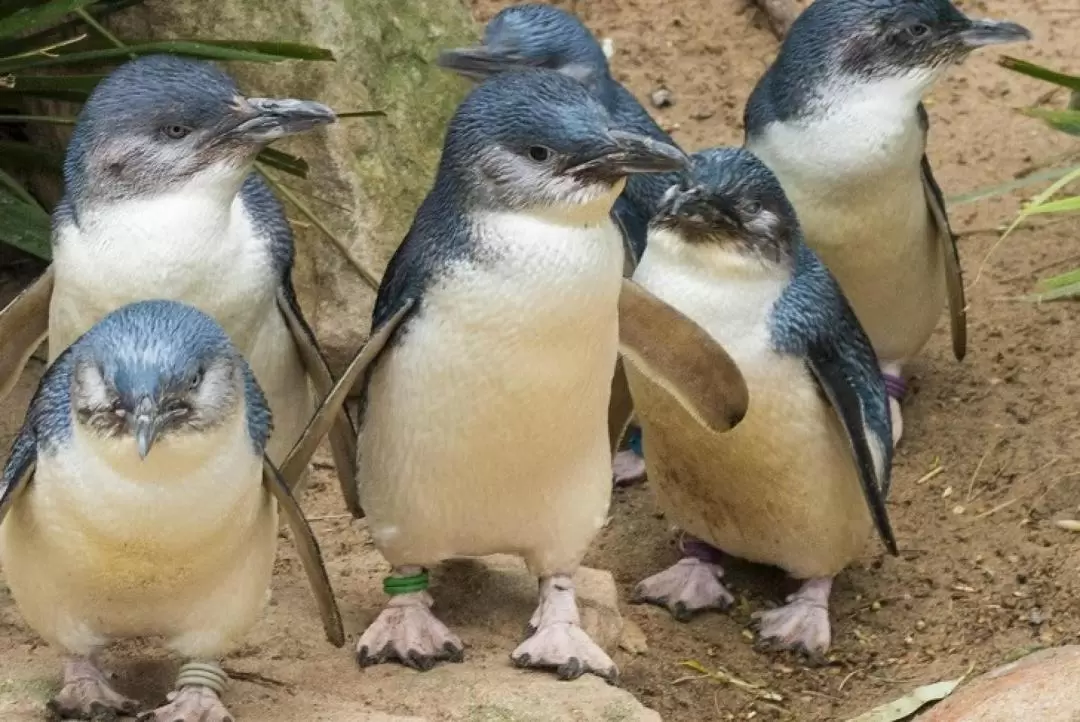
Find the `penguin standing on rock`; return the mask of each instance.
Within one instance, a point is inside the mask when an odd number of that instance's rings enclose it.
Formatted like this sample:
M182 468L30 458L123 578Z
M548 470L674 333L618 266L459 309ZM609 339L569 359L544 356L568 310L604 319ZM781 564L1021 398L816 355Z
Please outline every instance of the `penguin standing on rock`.
M463 658L463 643L432 614L427 569L448 557L519 553L539 580L539 602L527 638L511 655L517 666L554 668L563 679L589 672L614 680L616 665L581 629L572 575L605 519L610 497L610 452L606 423L609 391L619 342L619 310L624 250L610 211L630 173L674 171L686 165L682 151L646 137L619 131L610 116L579 82L546 69L495 75L474 88L451 119L436 180L384 275L373 313L373 332L388 338L365 375L358 462L360 494L374 542L394 569L383 585L392 600L358 640L357 655L362 666L393 660L420 669Z
M166 646L186 659L168 703L139 717L154 722L227 722L231 719L221 699L228 680L219 661L257 621L267 602L278 534L278 512L284 513L318 601L328 636L337 647L345 643L341 622L314 537L282 476L264 454L271 429L271 413L250 369L218 324L192 307L170 301L149 301L125 306L109 314L59 356L41 380L0 481L0 554L7 583L24 618L47 642L68 652L62 688L47 706L60 719L113 719L138 712L138 704L113 690L95 658L107 643L124 638L163 637Z
M897 552L883 501L888 489L892 450L887 396L874 352L834 279L803 241L795 214L774 175L752 154L742 149L715 149L693 155L690 185L671 188L651 226L647 250L635 273L634 281L690 318L727 349L745 378L751 400L745 418L730 433L717 435L704 428L655 383L628 364L628 380L642 428L649 479L668 518L695 537L734 556L781 567L803 584L783 607L759 615L761 643L821 656L830 645L828 599L833 578L859 555L875 525L892 553ZM703 609L728 607L734 600L720 582L723 573L711 549L699 542L685 548L685 559L637 585L637 600L664 605L682 620Z
M1029 31L1014 23L969 19L948 0L816 0L794 21L775 61L753 91L745 111L746 145L775 173L796 210L807 241L835 276L874 346L888 387L895 443L903 435L900 402L906 391L902 368L927 342L947 302L950 314L953 351L959 361L966 353L966 305L956 240L949 227L945 203L926 154L929 120L921 99L948 68L981 47L1030 39Z

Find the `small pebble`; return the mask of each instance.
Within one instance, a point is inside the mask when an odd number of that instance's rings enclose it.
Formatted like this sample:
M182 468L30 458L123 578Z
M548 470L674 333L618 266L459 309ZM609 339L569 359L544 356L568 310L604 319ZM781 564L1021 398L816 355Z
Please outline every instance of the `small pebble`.
M665 88L659 88L651 93L650 98L652 104L655 108L660 109L666 108L671 106L675 103L671 91Z
M602 38L601 44L602 50L606 58L610 59L614 56L615 50L614 40L610 37Z
M1080 532L1080 521L1072 519L1063 519L1055 522L1055 526L1066 531L1076 532Z

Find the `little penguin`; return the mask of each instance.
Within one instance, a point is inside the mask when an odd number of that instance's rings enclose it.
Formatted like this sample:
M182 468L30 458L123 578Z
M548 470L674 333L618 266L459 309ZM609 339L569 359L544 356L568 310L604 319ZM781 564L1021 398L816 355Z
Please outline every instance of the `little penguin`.
M138 713L138 703L115 692L95 658L109 642L125 638L162 637L167 647L185 659L169 701L139 718L159 722L223 722L231 719L221 700L228 679L218 662L257 621L267 602L277 540L279 508L288 522L320 608L328 638L338 647L344 643L342 624L314 536L280 474L265 454L272 424L270 409L249 366L215 320L192 307L178 302L155 300L126 305L108 314L58 356L41 379L0 481L0 561L16 604L27 623L50 644L68 653L62 690L47 704L52 714L63 719L109 719Z
M195 305L220 323L251 366L275 413L278 429L270 443L269 456L280 465L317 407L311 386L325 396L333 381L317 342L297 302L291 278L294 256L293 236L280 203L252 165L257 154L273 140L335 122L333 110L313 101L244 97L231 77L209 63L168 55L150 55L121 65L95 88L80 113L64 161L65 194L53 213L52 262L44 276L0 313L0 337L14 339L0 350L0 392L7 394L32 351L48 336L50 361L110 311L136 301L163 297ZM355 496L355 431L343 410L329 437L349 510L361 515ZM292 486L304 470L283 470Z
M504 8L487 23L482 45L445 51L439 57L438 64L475 79L482 79L495 73L527 67L541 67L556 70L580 81L606 108L621 130L643 134L661 142L677 145L655 121L629 90L613 78L606 56L599 42L576 16L557 7L539 3L525 3ZM641 174L628 177L625 189L614 205L615 219L622 229L627 243L626 273L630 275L645 249L648 223L655 213L662 194L677 178L670 174ZM640 453L640 429L632 427L626 430L626 448L616 454L613 463L614 482L619 485L640 481L646 471ZM620 365L613 388L613 414L625 415L632 412L627 400L619 397L627 395ZM627 418L614 418L612 433L622 436Z
M745 110L746 146L774 171L796 211L808 242L835 275L876 350L890 395L894 443L902 437L900 401L907 390L902 368L927 342L948 299L954 356L961 361L966 353L966 306L956 239L949 226L943 195L932 173L926 150L929 121L922 99L943 72L979 47L1030 39L1030 32L1015 23L968 19L948 0L816 0L794 21L776 59L752 92Z
M631 363L625 368L641 426L649 480L668 519L697 538L678 564L638 584L636 599L666 606L681 620L702 609L728 607L734 600L721 583L722 569L705 543L739 558L781 567L803 584L783 607L759 615L761 642L820 656L830 645L828 602L832 579L859 555L875 525L892 554L897 550L883 500L888 490L892 455L890 421L886 392L873 349L831 274L804 242L795 213L774 174L747 150L718 148L693 154L689 181L671 188L651 225L648 246L632 280L697 323L730 354L745 379L750 399L746 416L730 433L716 434L704 428Z
M491 76L473 89L450 122L436 179L383 277L371 325L378 334L390 320L398 325L365 374L358 461L360 494L375 544L394 569L383 585L392 599L356 644L361 666L393 660L421 669L463 657L463 643L432 614L427 570L446 558L518 553L539 581L540 600L527 638L511 655L517 666L555 668L562 679L590 672L614 680L617 667L581 628L572 577L593 537L604 524L610 496L610 452L606 418L617 350L624 247L610 210L631 173L673 171L685 166L685 155L673 146L623 130L579 82L552 70L530 69Z

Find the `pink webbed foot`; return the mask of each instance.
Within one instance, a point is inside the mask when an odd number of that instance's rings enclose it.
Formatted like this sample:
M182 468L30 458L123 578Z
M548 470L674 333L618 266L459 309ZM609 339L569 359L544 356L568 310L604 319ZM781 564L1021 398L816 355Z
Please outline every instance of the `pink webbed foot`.
M646 475L646 467L644 458L640 456L632 450L626 449L617 453L613 461L613 485L622 487L629 486L642 482Z
M168 703L139 717L139 722L235 722L215 691L209 688L200 686L185 686L181 690L170 693Z
M79 657L70 659L65 663L63 687L46 705L49 718L61 720L115 720L121 717L134 715L139 709L139 703L120 694L113 689L100 669L88 658Z
M557 575L540 580L540 604L529 626L535 631L510 655L513 663L520 667L554 669L559 678L565 680L575 679L586 673L592 673L612 683L618 679L618 671L614 661L581 629L573 582L568 575Z
M423 671L431 669L440 661L461 662L464 657L464 644L430 611L434 600L426 590L393 596L387 606L361 636L356 648L357 662L363 667L394 661L411 668Z
M695 614L710 609L724 611L734 603L734 598L721 582L724 570L718 565L692 557L686 557L667 569L640 582L634 590L634 601L649 603L667 608L675 619L681 622L688 622Z
M883 375L889 402L894 450L898 445L903 435L903 419L901 403L907 392L907 385L900 373L899 368L894 371L883 371Z
M797 592L787 597L785 606L772 610L754 613L754 617L757 623L759 635L758 648L762 650L789 650L804 654L812 661L820 662L830 647L831 631L828 613L828 599L832 584L832 578L806 580Z

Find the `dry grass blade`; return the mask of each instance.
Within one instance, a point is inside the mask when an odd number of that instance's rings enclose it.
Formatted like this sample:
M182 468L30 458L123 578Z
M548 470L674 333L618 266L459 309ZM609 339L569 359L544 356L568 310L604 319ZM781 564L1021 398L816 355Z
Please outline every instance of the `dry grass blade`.
M698 673L698 675L685 677L675 680L674 684L678 684L695 679L712 679L733 687L751 695L758 699L770 702L784 702L784 697L780 694L770 690L763 685L751 683L736 677L721 667L714 670L710 670L700 663L694 660L680 662L680 665L688 668Z

